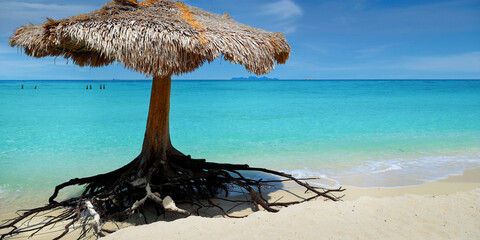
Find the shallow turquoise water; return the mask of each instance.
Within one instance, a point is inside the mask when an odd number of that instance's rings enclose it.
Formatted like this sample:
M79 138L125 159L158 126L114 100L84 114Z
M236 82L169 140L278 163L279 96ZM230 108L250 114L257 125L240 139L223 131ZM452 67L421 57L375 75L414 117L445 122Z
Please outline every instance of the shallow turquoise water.
M329 185L381 186L385 187L418 184L461 172L465 169L480 166L480 81L173 81L171 101L171 135L174 146L193 157L219 162L241 163L287 171L300 176L320 176L331 180L321 183ZM32 199L46 199L55 185L71 178L91 175L115 169L129 162L139 153L144 133L151 85L150 81L0 81L0 203L3 208L23 206ZM106 90L100 90L98 84L106 84ZM87 84L93 86L92 90L84 89Z

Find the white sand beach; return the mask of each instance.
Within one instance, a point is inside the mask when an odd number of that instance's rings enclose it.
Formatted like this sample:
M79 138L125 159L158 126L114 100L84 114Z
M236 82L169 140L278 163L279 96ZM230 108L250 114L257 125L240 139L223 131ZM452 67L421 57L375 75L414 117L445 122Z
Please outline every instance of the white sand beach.
M411 195L377 198L365 196L356 200L337 203L320 201L310 202L286 208L277 213L257 212L244 219L232 219L191 217L171 222L158 222L153 224L123 229L105 238L106 239L250 239L480 239L480 188L466 192L462 192L448 195L429 196Z
M283 208L277 213L270 213L263 211L252 213L247 217L238 219L217 217L211 218L193 216L168 222L160 221L150 224L124 228L101 239L247 239L480 239L480 168L465 171L463 175L456 175L437 181L417 186L390 188L363 188L347 187L343 201L337 202L318 200ZM62 224L55 227L30 239L52 239L64 230ZM79 233L78 228L67 235L65 239L76 239ZM274 193L276 197L290 191L300 194L293 189L285 189ZM25 239L29 236L20 235L11 239Z
M436 182L429 183L419 186L392 188L355 188L349 187L346 191L346 200L342 202L335 202L319 200L285 208L278 213L256 212L243 219L190 217L170 222L158 222L147 225L125 228L104 239L261 239L480 239L480 169L467 170L463 175L450 177Z

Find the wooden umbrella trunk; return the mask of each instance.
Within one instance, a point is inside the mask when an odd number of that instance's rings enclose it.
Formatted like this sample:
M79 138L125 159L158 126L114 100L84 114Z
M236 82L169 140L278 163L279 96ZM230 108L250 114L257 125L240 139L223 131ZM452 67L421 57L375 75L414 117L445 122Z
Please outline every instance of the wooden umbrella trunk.
M153 78L149 110L148 115L146 129L140 160L138 176L150 176L153 170L163 172L164 175L172 175L168 165L169 156L175 153L179 154L173 147L170 140L169 127L170 94L171 90L171 76L158 76Z

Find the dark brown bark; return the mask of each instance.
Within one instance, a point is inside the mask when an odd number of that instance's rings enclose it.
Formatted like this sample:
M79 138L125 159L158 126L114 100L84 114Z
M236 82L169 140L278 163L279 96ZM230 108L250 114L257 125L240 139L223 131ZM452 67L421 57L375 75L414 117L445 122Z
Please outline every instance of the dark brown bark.
M169 122L170 99L171 85L171 76L162 76L160 77L154 77L152 81L152 86L150 102L148 115L145 135L141 155L138 176L148 176L152 170L160 171L164 175L172 175L168 165L168 155L175 150L170 142Z
M149 110L142 152L148 156L162 156L171 146L169 131L169 118L170 102L171 80L171 76L165 77L153 77L152 86Z

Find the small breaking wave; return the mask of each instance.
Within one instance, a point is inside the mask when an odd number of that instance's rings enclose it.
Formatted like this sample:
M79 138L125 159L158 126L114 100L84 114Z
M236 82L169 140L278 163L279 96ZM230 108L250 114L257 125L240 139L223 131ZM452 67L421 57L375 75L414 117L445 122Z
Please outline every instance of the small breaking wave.
M291 170L285 169L287 170L282 170L282 172L289 174L298 179L308 179L307 182L312 185L322 187L326 187L333 188L340 187L340 182L322 173L317 171L313 171L306 168L303 169L297 169ZM308 178L319 178L317 179L310 179Z
M7 187L8 189L8 185L2 184L4 185L0 185L0 199L4 198L4 195L8 192Z
M471 154L441 155L425 156L406 158L395 158L365 161L360 163L350 163L349 166L339 169L334 166L329 167L318 170L311 168L284 170L283 171L297 178L321 178L318 180L309 181L309 183L319 186L332 188L342 186L369 187L395 187L415 185L420 185L428 182L432 182L453 175L462 174L465 170L480 167L480 153L473 153Z

